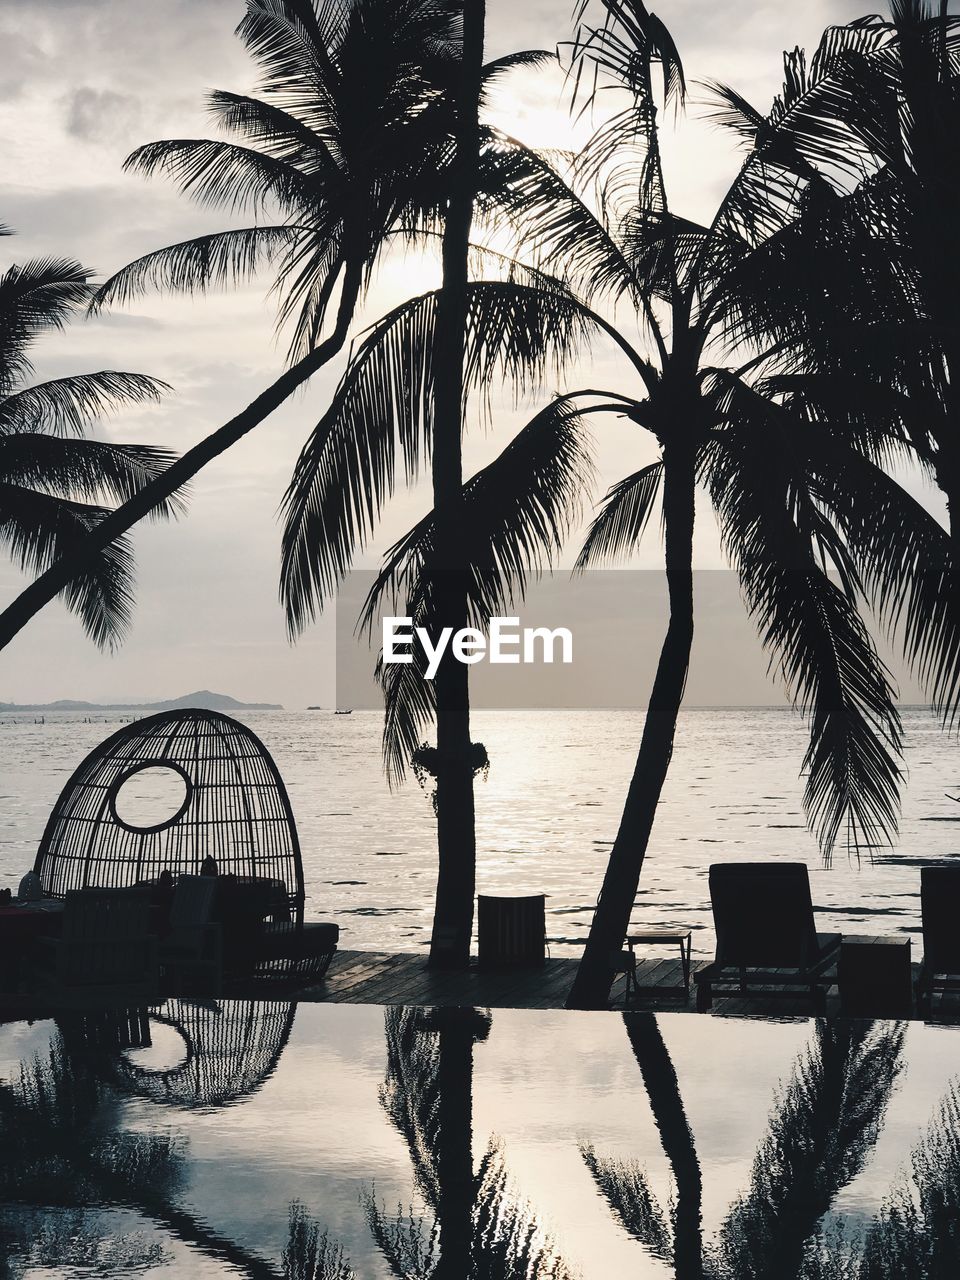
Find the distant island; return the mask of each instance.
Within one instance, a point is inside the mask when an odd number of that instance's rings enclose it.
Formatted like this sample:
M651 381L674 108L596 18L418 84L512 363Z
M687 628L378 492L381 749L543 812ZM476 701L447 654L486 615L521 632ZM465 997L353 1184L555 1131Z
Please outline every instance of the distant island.
M229 696L206 690L200 690L177 698L149 703L138 703L134 702L105 704L65 699L43 704L20 704L0 702L0 712L12 713L25 712L75 712L131 711L154 712L187 708L198 708L222 712L284 710L281 704L255 703L241 702Z

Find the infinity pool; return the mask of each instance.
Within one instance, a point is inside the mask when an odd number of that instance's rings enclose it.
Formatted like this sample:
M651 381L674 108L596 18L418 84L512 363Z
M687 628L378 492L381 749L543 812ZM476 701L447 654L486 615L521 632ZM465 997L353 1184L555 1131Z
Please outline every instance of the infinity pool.
M39 1277L157 1275L281 1277L327 1280L374 1277L707 1277L711 1280L954 1276L959 1274L960 1122L954 1089L960 1062L958 1030L921 1024L736 1020L686 1015L399 1009L231 1001L216 1005L174 1001L155 1010L0 1025L0 1275Z

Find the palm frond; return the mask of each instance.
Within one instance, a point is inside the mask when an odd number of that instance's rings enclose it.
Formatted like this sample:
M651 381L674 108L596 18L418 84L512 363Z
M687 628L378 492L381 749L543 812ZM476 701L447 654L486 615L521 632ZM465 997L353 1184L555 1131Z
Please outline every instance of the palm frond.
M704 83L703 87L707 90L709 110L704 113L704 118L709 122L737 133L741 140L754 146L767 126L767 115L753 107L747 99L733 88L718 81L711 80Z
M484 64L483 71L483 81L484 89L488 88L505 75L516 69L539 69L547 65L558 63L556 51L534 49L518 51L498 57Z
M295 244L302 233L301 228L285 225L257 226L200 236L146 254L127 265L110 277L98 288L92 306L96 309L115 304L123 305L151 291L182 293L202 293L212 288L223 288L245 282Z
M284 1280L356 1280L356 1274L347 1259L341 1245L334 1241L326 1230L321 1231L319 1224L307 1211L302 1203L295 1201L290 1205L288 1238L281 1257Z
M162 380L142 374L103 370L95 373L74 375L35 384L12 393L0 400L0 437L11 433L41 431L56 435L81 435L95 420L119 411L126 406L157 402L172 388Z
M334 67L330 52L342 37L351 6L344 0L324 0L318 8L309 0L247 0L246 12L236 32L263 70L263 88L278 95L307 97L329 89Z
M669 1215L661 1206L650 1186L646 1173L636 1161L628 1161L599 1155L591 1143L580 1142L580 1154L599 1192L624 1231L643 1245L656 1258L669 1266L673 1261L673 1234Z
M358 349L329 408L302 451L284 501L281 590L290 629L296 634L315 615L346 571L356 549L364 544L396 482L398 446L408 480L428 456L432 427L432 360L436 294L429 294L403 304L378 323ZM510 280L472 283L464 365L465 390L485 391L500 378L509 377L518 388L533 390L589 337L593 319L563 287L538 276L528 284Z
M856 1280L885 1280L889 1275L930 1276L955 1269L957 1256L956 1224L960 1210L957 1191L960 1186L960 1094L954 1080L934 1113L933 1119L911 1153L909 1172L899 1180L866 1237Z
M155 446L114 444L88 439L64 439L40 433L20 432L10 435L0 435L0 472L5 484L40 490L56 497L98 502L105 499L119 504L125 502L166 469L177 458L173 452ZM158 504L151 512L152 518L166 518L182 514L185 509L184 497L176 495Z
M880 660L854 601L860 586L857 566L813 499L802 451L791 448L790 433L782 424L777 409L741 383L725 389L725 430L703 465L705 477L718 514L722 537L738 573L748 606L794 700L810 723L810 742L803 765L808 774L803 802L825 857L829 857L841 828L845 825L849 842L857 848L891 841L896 830L899 802L901 731L889 674ZM831 568L840 573L840 586L828 576Z
M549 157L523 147L505 135L491 132L480 162L478 209L493 226L515 229L526 251L545 269L566 281L587 304L605 294L613 303L625 297L639 304L639 283L616 235L564 178Z
M612 113L600 124L578 157L577 168L583 181L597 184L603 204L631 207L641 211L663 212L667 208L657 124L657 101L653 83L653 68L658 65L662 74L662 96L664 105L682 106L686 91L685 77L678 50L666 26L638 0L603 0L605 19L602 27L579 26L570 48L571 61L576 70L574 100L581 96L581 113L595 106L602 78L629 94L629 105ZM583 67L588 64L592 73L592 87L581 95ZM580 6L581 18L586 6Z
M542 409L495 459L463 485L464 525L461 544L463 560L469 567L469 606L474 624L500 613L524 592L527 579L551 566L578 518L593 470L590 448L578 405L561 397ZM429 576L436 549L434 519L432 511L389 551L365 604L360 626L368 627L382 604L415 595L429 618Z
M418 747L424 742L429 727L435 723L437 706L435 682L426 679L426 659L421 647L414 645L411 663L384 663L381 656L376 663L375 676L382 690L384 701L384 725L382 737L382 752L388 784L392 788L400 786L406 777L408 765ZM423 607L415 598L404 602L404 616L423 618Z
M356 548L363 545L395 483L396 453L399 440L407 475L414 475L430 446L431 358L436 296L431 294L404 304L375 325L354 356L329 407L301 451L283 503L281 595L291 633L298 633L316 614L346 572Z
M492 462L464 485L461 555L468 572L467 597L471 625L482 628L490 617L499 616L524 594L527 580L552 565L577 517L593 471L588 442L577 404L560 398L541 411ZM434 618L432 573L437 553L432 511L391 549L366 599L360 625L369 629L384 606L395 607L399 601L416 626L430 625ZM391 783L403 781L405 768L435 710L435 695L423 675L422 653L415 649L415 663L377 666L385 697L384 759Z
M203 204L225 209L230 212L252 211L256 214L276 206L301 213L317 203L318 190L296 166L276 159L260 150L225 141L202 139L172 139L145 144L130 154L124 162L124 169L150 177L162 172L173 180L181 192Z
M623 560L633 554L638 546L658 498L662 482L663 466L662 461L656 461L618 482L609 490L599 512L592 522L576 564L578 570L583 571L603 560Z
M819 1221L838 1195L860 1172L876 1140L899 1071L905 1030L904 1023L865 1023L818 1020L813 1045L800 1055L790 1081L776 1099L767 1133L755 1157L749 1190L738 1198L722 1227L720 1253L725 1271L744 1280L801 1274L805 1249L816 1234Z
M931 702L948 723L953 723L960 709L960 605L952 585L957 579L951 538L926 509L873 461L841 439L816 439L812 451L819 462L818 488L823 502L830 505L835 520L859 566L869 601L892 639L898 641Z
M70 501L0 482L0 539L23 570L40 573L69 551L73 545L108 514L108 509ZM67 607L79 616L88 635L98 646L113 649L121 643L129 627L133 605L133 583L134 561L129 538L121 537L109 544L73 580L62 594Z
M224 129L242 136L251 144L264 150L271 159L284 165L294 166L298 174L305 176L333 176L337 169L328 141L291 112L263 99L222 90L214 90L208 96L208 109L211 115Z
M90 298L89 272L77 262L66 259L45 258L11 266L0 277L0 394L7 394L30 373L31 367L25 350L37 336L48 329L61 329Z
M573 1280L573 1275L553 1239L541 1226L531 1205L513 1189L500 1143L492 1138L480 1163L476 1180L477 1188L472 1220L471 1260L473 1274L480 1280L516 1280L520 1277L535 1277L539 1280Z

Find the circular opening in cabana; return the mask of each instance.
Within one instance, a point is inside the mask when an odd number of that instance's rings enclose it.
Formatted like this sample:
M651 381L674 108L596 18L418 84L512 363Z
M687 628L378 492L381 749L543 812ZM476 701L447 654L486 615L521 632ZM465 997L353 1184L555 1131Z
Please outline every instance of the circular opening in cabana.
M110 797L110 809L113 817L122 827L134 832L156 832L174 824L181 818L190 801L192 790L190 779L183 769L171 762L154 763L147 762L128 771L117 780Z

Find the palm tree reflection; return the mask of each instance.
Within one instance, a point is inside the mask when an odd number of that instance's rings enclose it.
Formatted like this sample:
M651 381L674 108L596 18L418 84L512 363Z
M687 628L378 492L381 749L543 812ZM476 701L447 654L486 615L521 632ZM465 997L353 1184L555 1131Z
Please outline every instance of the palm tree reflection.
M850 1272L858 1280L954 1280L960 1273L960 1095L954 1082L941 1102L935 1118L912 1155L909 1177L902 1177L869 1232Z
M846 1274L833 1266L845 1256L822 1232L821 1221L840 1191L860 1172L877 1136L900 1067L905 1024L817 1021L813 1042L799 1056L787 1086L778 1094L767 1132L754 1159L749 1186L731 1207L714 1242L704 1244L701 1224L702 1176L674 1070L654 1014L627 1015L623 1017L673 1177L676 1198L667 1211L659 1202L640 1164L601 1156L587 1143L581 1149L585 1163L618 1222L654 1256L671 1265L678 1280L811 1280Z
M387 1076L381 1091L381 1103L409 1150L418 1194L425 1208L422 1216L401 1207L391 1215L371 1192L365 1201L372 1234L393 1275L404 1280L516 1280L568 1280L570 1272L528 1204L512 1190L500 1143L491 1139L475 1174L473 1166L473 1048L488 1037L491 1015L475 1009L437 1009L398 1008L386 1010Z
M142 1195L172 1202L181 1183L182 1165L178 1141L167 1136L121 1132L116 1128L117 1109L115 1096L89 1070L83 1070L58 1036L46 1056L23 1065L17 1083L0 1085L0 1201L4 1203L3 1228L8 1254L41 1266L94 1265L102 1272L120 1274L154 1265L167 1251L141 1234L106 1236L101 1223L112 1208L133 1206Z
M281 1272L262 1257L211 1228L183 1205L186 1141L178 1135L134 1133L121 1129L123 1102L132 1082L117 1066L119 1044L125 1042L133 1022L147 1028L146 1014L132 1020L128 1010L63 1020L46 1054L22 1065L17 1081L0 1085L0 1252L10 1275L14 1266L87 1267L97 1274L125 1276L170 1260L164 1236L250 1280L286 1280L287 1275L323 1280L341 1280L342 1271ZM194 1038L194 1053L216 1060L196 1069L195 1078L207 1084L216 1076L232 1086L214 1105L239 1098L236 1082L242 1077L246 1094L252 1093L273 1069L288 1035L295 1005L264 1007L265 1021L257 1018L258 1004L237 1000L221 1010L223 1027L214 1040ZM133 1210L144 1227L128 1235L115 1229L123 1224L123 1210ZM202 1099L186 1094L179 1105L210 1105L206 1091ZM251 1072L251 1043L256 1045L261 1072ZM274 1052L266 1052L267 1040L279 1036Z

